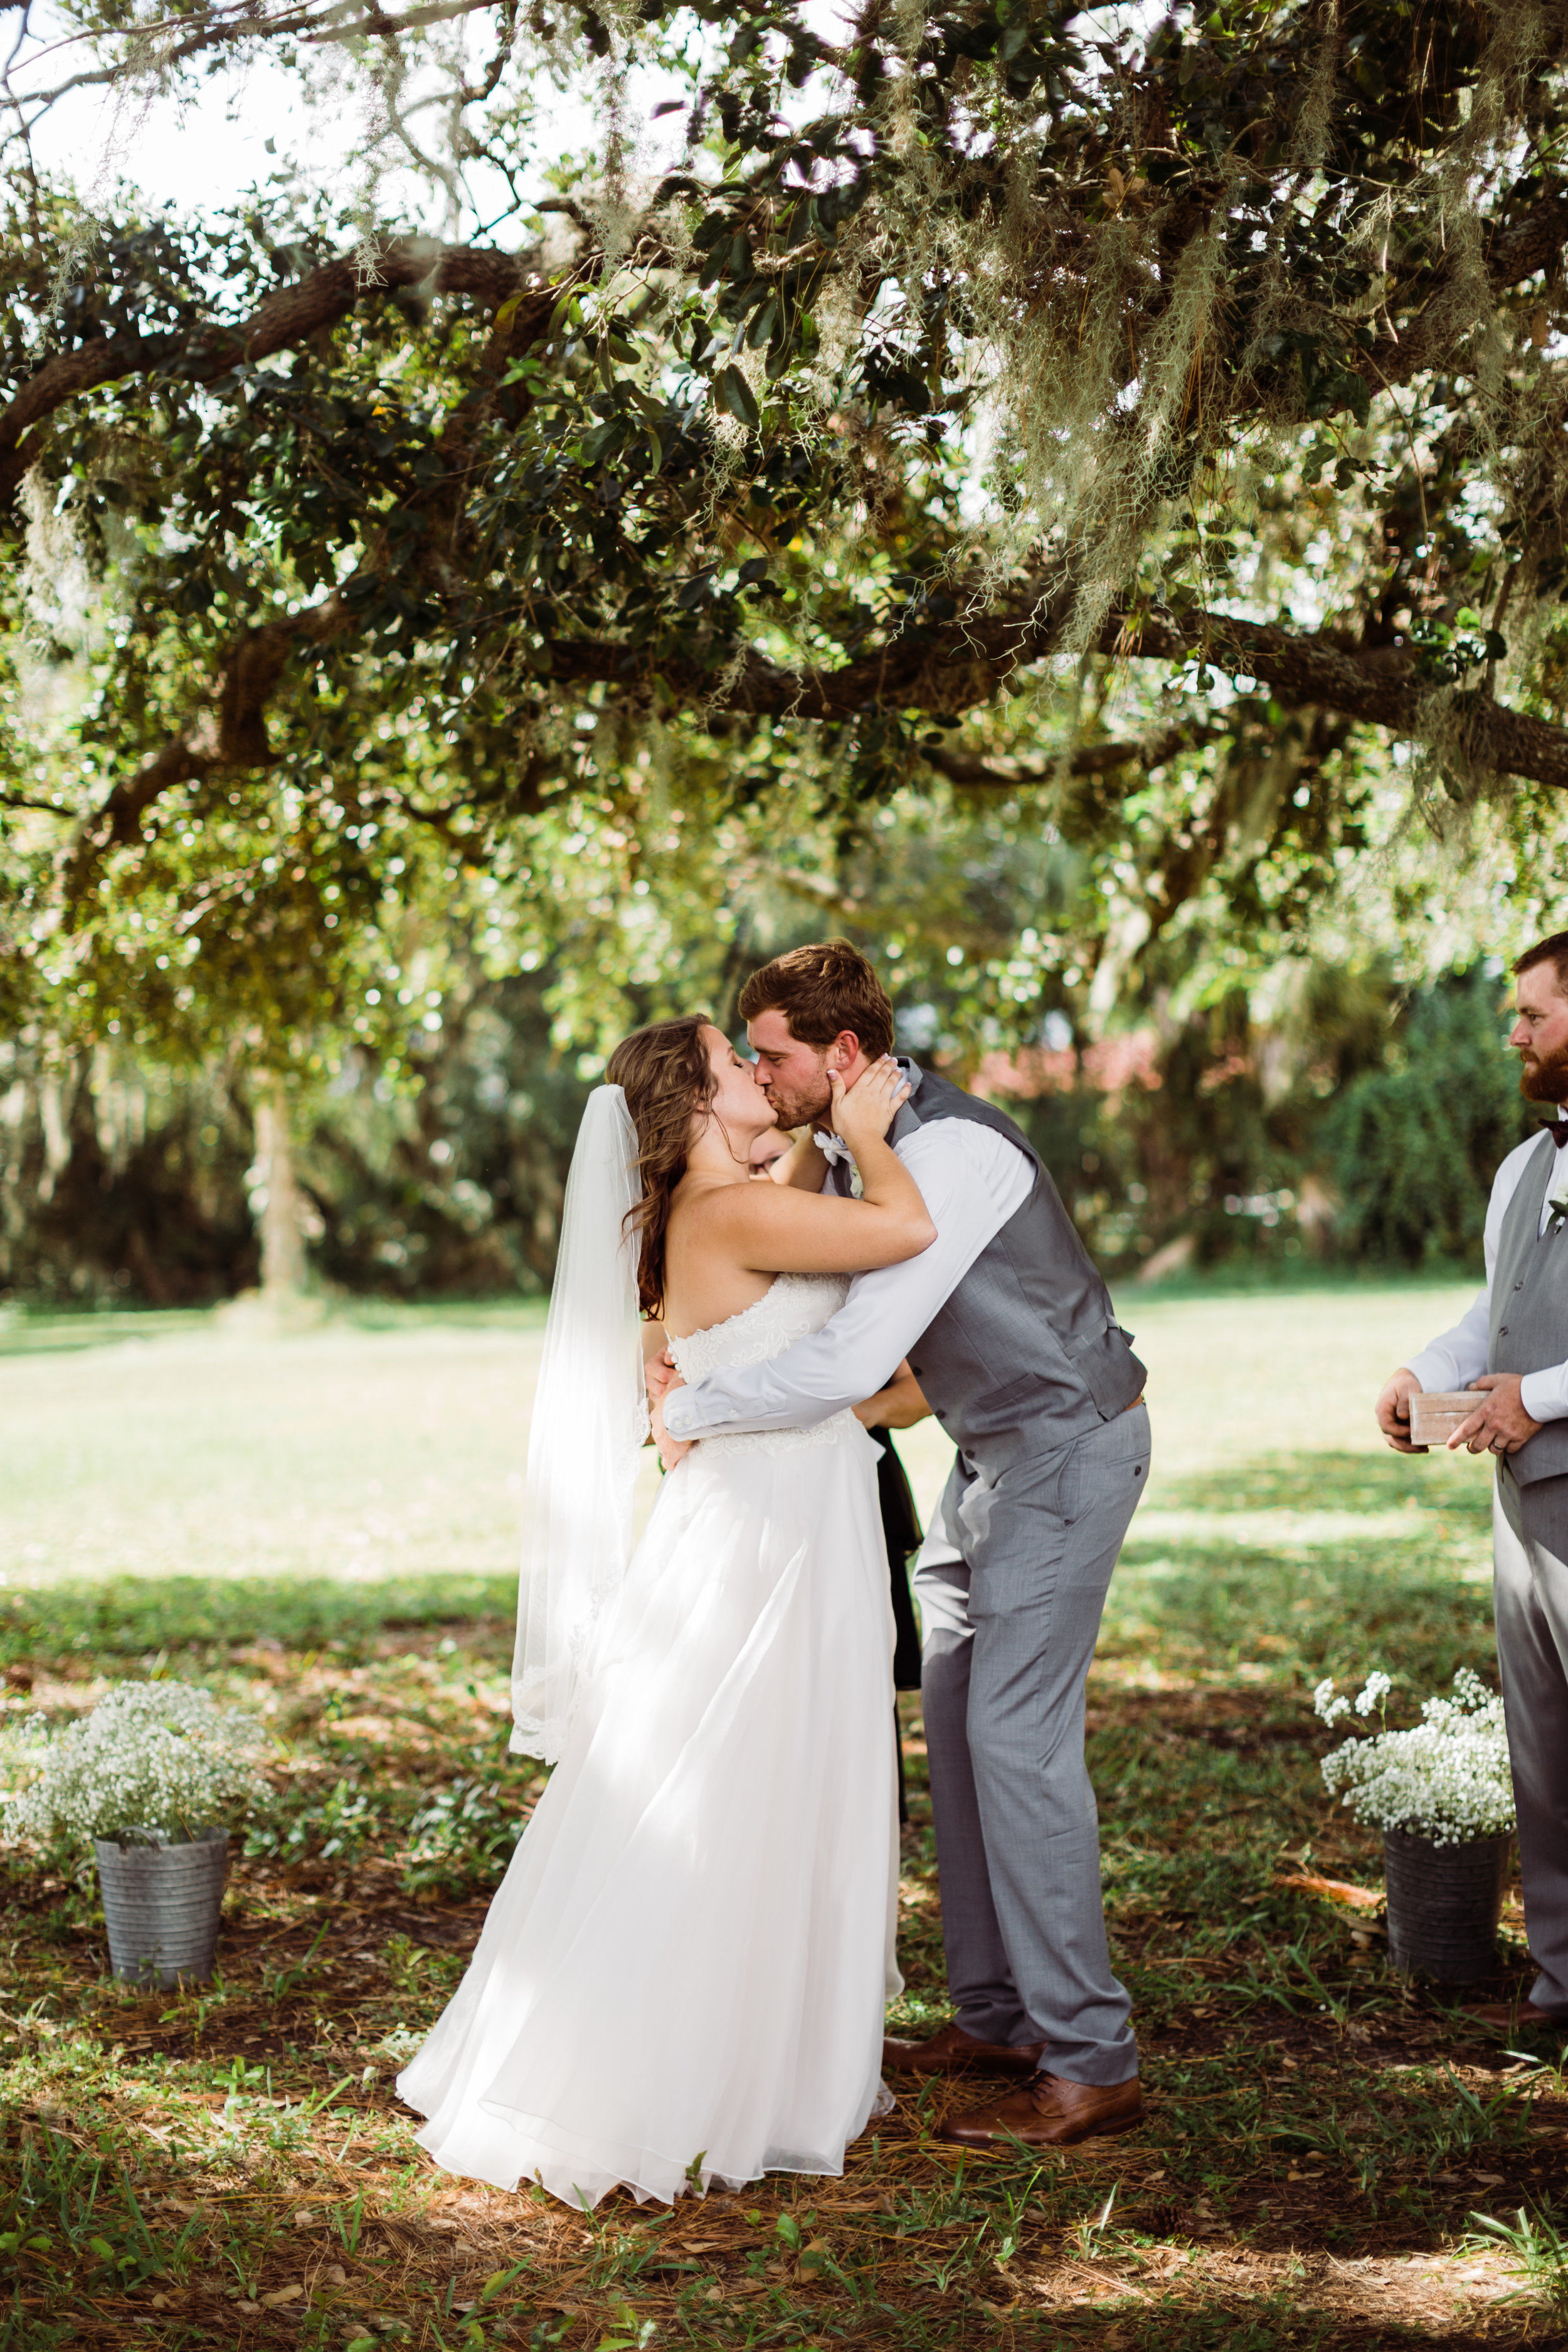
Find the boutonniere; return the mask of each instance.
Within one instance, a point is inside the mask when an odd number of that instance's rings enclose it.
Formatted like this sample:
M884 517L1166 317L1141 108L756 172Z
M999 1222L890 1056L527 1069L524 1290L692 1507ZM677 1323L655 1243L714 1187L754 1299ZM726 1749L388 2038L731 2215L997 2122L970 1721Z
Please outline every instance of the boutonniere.
M823 1153L831 1167L847 1165L850 1171L850 1188L853 1198L860 1198L863 1194L863 1181L849 1148L840 1136L817 1129L813 1136L813 1142Z
M1550 1213L1548 1234L1555 1234L1568 1217L1568 1186L1563 1191L1549 1197L1547 1204Z

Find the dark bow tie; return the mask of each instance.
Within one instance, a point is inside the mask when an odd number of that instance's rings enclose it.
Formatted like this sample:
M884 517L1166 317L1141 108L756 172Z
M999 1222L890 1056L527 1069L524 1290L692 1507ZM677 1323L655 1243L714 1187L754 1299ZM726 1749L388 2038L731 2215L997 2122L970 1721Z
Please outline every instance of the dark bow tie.
M1551 1136L1555 1148L1561 1150L1568 1141L1568 1118L1556 1121L1544 1122L1542 1131Z

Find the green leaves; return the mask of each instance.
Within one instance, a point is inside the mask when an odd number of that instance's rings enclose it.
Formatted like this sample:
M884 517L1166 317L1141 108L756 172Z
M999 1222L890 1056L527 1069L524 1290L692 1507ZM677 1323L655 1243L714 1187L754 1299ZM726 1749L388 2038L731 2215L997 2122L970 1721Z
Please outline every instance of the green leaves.
M616 2328L599 2337L593 2352L644 2352L659 2333L657 2324L651 2320L639 2322L631 2305L623 2304L618 2308Z
M446 890L446 866L510 872L555 805L580 788L643 804L626 748L647 727L733 728L718 764L737 806L797 794L854 832L879 806L1033 725L1057 757L1060 727L1029 716L1043 646L1067 625L1083 562L1122 552L1093 664L1136 668L1138 614L1319 614L1409 726L1412 686L1485 695L1510 645L1532 648L1522 691L1554 712L1568 672L1557 615L1568 508L1545 397L1557 360L1539 276L1568 181L1528 108L1499 134L1531 159L1507 194L1475 177L1475 216L1436 234L1488 25L1465 8L1412 83L1407 12L1374 0L1328 49L1307 0L1081 25L1044 0L952 0L899 35L867 18L829 61L797 0L702 0L703 43L675 51L668 8L647 4L623 27L629 68L658 54L680 152L653 203L604 242L605 180L546 152L552 128L490 94L453 100L462 138L550 178L549 249L489 240L412 256L378 223L386 286L352 284L363 223L299 216L275 194L230 220L117 217L84 264L70 208L20 211L0 257L0 395L37 385L40 355L126 335L168 340L33 426L26 444L66 574L79 556L94 620L33 617L42 566L16 540L5 604L4 758L12 794L63 812L0 811L22 874L9 971L42 971L84 1035L119 1013L193 1056L239 1034L342 1034L411 1085L433 1034L372 976L423 890ZM1161 866L1142 863L1128 921L1178 927L1223 866L1235 923L1298 927L1356 822L1314 771L1281 829L1237 719L1235 777L1191 769L1192 822L1166 810ZM1094 856L1140 790L1136 761L1072 780ZM240 331L285 284L309 280L310 334L260 360ZM1178 662L1183 695L1234 709L1224 662ZM26 668L36 644L68 687L41 722ZM1322 718L1352 772L1376 742L1358 693L1358 732ZM1244 860L1230 797L1259 811L1267 846ZM968 752L921 740L936 720L967 728ZM587 48L606 53L608 20L579 19ZM130 807L130 779L178 778ZM1300 151L1303 120L1321 125L1310 170ZM1133 692L1135 732L1163 723Z
M712 380L715 404L753 431L761 423L761 412L750 385L739 367L727 366L716 372Z

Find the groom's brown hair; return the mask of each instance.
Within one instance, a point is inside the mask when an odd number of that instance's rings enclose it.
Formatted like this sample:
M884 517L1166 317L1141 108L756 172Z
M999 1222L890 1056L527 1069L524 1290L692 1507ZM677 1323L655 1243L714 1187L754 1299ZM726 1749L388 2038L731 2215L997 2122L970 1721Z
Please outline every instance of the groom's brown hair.
M741 992L737 1010L746 1023L773 1009L785 1014L793 1038L818 1046L827 1046L845 1030L854 1033L868 1060L890 1052L893 1045L893 1010L889 995L868 960L847 940L835 940L801 946L769 962L752 976Z

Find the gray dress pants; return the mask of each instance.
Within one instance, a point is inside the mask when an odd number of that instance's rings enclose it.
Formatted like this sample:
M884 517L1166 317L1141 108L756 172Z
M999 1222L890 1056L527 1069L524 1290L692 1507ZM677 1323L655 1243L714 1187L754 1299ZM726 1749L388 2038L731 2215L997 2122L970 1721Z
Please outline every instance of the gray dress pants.
M942 1501L942 1520L962 1560L917 1568L915 1584L924 1620L923 1696L950 1990L962 2027L982 2039L1015 2045L1046 2040L1045 2070L1085 2084L1113 2085L1138 2072L1128 1996L1110 1968L1104 1924L1096 1801L1083 1756L1084 1692L1110 1575L1148 1474L1149 1414L1141 1404L1057 1452L984 1475L959 1457Z
M1529 1996L1540 2008L1568 2014L1568 1565L1539 1543L1514 1530L1499 1498L1494 1505L1495 1615L1501 1683L1516 1802L1524 1907L1531 1955L1539 1972Z

